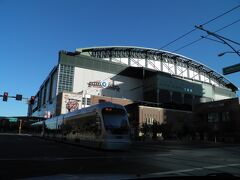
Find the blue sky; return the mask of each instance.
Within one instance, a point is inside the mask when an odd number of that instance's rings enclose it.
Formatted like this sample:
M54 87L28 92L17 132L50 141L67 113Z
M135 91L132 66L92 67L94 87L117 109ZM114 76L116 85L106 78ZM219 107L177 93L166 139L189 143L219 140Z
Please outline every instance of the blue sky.
M29 97L35 94L50 71L57 63L59 50L63 50L74 51L76 48L94 46L104 46L119 45L140 46L159 49L166 44L194 28L194 25L199 25L240 4L240 0L204 0L198 1L186 0L100 0L33 0L0 0L0 60L1 64L0 79L0 94L6 91L10 95L23 94L24 97ZM221 73L223 67L238 63L240 59L236 54L227 54L221 58L216 55L222 52L231 50L228 46L205 39L200 41L177 52L175 52L196 60L208 66ZM10 98L7 102L3 102L0 98L0 116L26 115L27 111L27 104L23 101L20 102ZM207 30L214 31L235 21L240 18L240 7L230 13L204 26ZM197 39L206 33L197 29L191 34L167 47L163 50L174 51L180 47ZM217 33L240 43L240 22L239 22ZM240 88L240 73L225 76ZM233 46L239 50L240 46Z

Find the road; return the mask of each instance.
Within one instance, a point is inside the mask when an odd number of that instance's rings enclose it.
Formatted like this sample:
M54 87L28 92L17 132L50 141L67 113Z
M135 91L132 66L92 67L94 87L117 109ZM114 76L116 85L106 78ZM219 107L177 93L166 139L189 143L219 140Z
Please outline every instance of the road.
M1 170L0 179L26 178L35 179L60 179L86 178L113 179L145 177L154 177L174 175L188 176L195 175L199 176L215 173L221 173L226 172L240 176L240 145L233 145L211 144L207 145L198 144L186 145L179 143L163 143L153 144L133 143L131 149L124 151L117 151L119 152L97 150L42 139L26 135L22 135L0 134L0 168Z

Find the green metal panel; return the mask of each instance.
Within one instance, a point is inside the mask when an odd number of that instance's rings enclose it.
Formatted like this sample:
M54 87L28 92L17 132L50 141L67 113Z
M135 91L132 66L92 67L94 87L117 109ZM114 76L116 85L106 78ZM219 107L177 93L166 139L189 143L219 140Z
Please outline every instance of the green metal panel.
M190 94L199 96L203 96L203 89L202 84L199 84L191 82L185 80L172 77L162 76L164 75L158 75L158 88L160 89L164 89L166 90L178 92L186 94Z
M89 69L99 71L111 73L118 73L128 67L127 65L121 64L116 63L91 57L83 55L71 56L61 53L60 55L59 64L62 64L74 66Z

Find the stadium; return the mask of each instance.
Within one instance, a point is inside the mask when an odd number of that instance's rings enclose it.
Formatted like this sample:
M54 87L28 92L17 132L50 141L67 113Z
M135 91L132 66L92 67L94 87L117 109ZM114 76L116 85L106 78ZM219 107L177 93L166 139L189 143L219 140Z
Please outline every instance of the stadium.
M142 123L153 124L154 119L161 123L166 120L171 122L179 116L183 120L189 119L192 111L192 107L196 104L233 98L235 98L238 88L230 81L212 69L197 61L181 55L161 50L143 47L125 46L109 46L105 47L78 48L73 52L59 51L58 64L54 67L40 87L35 96L34 104L30 104L28 110L28 115L33 116L49 118L95 104L108 101L126 106L130 116L134 116L134 112L138 112L137 119L137 124L144 124Z
M77 48L75 52L60 51L58 64L53 69L47 77L36 94L34 105L29 108L29 115L36 116L43 116L47 114L53 116L68 112L65 104L70 104L75 108L86 107L93 103L93 96L98 96L124 99L132 101L143 101L166 104L179 104L192 105L193 103L214 101L219 100L236 97L237 87L227 79L212 69L192 59L173 53L156 49L138 47L118 46L112 46L110 47Z

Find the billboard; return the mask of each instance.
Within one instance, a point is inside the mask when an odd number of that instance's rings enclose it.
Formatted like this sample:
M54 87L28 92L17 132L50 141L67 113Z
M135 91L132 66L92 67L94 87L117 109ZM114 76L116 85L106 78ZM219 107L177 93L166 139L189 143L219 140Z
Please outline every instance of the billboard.
M64 114L68 112L72 112L81 108L82 103L82 99L83 95L82 93L63 93L62 98L63 96L62 101L62 114Z

